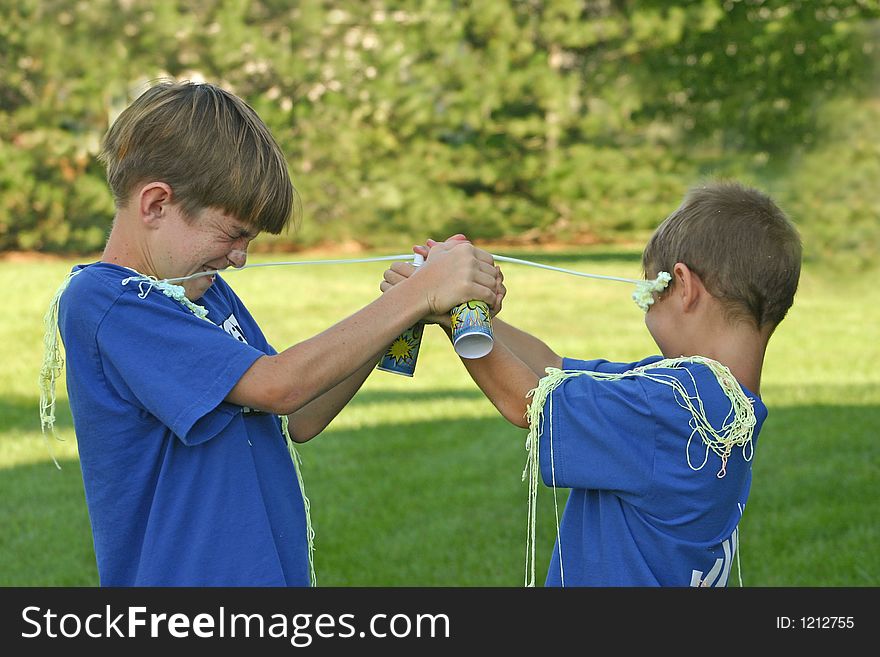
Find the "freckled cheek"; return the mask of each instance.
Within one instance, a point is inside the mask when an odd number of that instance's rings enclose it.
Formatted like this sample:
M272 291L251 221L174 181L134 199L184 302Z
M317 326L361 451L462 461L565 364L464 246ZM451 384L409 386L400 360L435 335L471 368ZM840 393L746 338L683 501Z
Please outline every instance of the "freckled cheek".
M196 257L200 262L201 264L210 263L216 263L219 261L225 261L225 258L228 251L224 246L216 243L204 243L196 252Z

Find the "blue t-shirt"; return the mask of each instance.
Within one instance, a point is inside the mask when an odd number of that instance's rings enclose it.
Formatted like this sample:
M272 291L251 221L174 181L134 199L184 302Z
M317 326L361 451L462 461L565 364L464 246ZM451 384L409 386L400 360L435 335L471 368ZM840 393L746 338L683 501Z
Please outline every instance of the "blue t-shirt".
M122 281L136 274L131 270L104 262L78 267L59 303L59 328L65 348L68 387L101 586L309 586L308 548L303 498L278 418L223 402L245 371L263 354L276 354L241 301L219 275L198 303L208 309L208 322L148 284Z
M734 447L726 464L726 474L719 478L722 458L707 449L697 435L690 442L692 415L678 404L677 393L667 385L639 376L607 381L584 375L566 379L545 402L543 431L540 438L540 464L544 484L570 489L545 585L552 586L726 586L737 543L737 528L749 492L751 472L750 458L768 410L756 395L743 388L753 405L756 420L751 447ZM681 369L666 368L654 371L677 378L692 396L695 385L708 420L717 428L723 425L732 406L707 366L690 363ZM661 360L656 356L634 363L564 359L562 369L620 373Z

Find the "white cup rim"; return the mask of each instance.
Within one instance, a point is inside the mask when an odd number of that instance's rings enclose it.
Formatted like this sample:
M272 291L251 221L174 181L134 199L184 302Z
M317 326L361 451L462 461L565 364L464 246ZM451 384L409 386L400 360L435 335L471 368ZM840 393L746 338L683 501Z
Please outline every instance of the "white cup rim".
M454 347L457 354L463 358L472 359L480 358L486 355L492 350L493 344L493 337L484 333L475 332L457 336L454 341Z

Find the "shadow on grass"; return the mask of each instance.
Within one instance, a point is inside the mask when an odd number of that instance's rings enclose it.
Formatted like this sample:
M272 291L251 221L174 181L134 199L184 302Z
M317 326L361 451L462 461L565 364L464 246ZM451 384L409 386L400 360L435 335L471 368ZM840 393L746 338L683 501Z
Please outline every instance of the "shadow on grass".
M402 586L518 586L522 575L527 492L520 478L525 463L524 432L495 417L474 421L410 422L336 432L303 447L305 483L313 503L315 525L323 545L321 559L325 585ZM880 555L874 547L880 540L880 509L876 486L880 457L876 436L880 420L880 405L814 405L774 408L760 436L754 460L752 490L742 526L742 564L745 586L877 586L880 582ZM542 485L538 491L537 582L542 583L555 537L552 491ZM408 564L404 569L380 568L379 563ZM568 491L558 491L559 504L564 503Z
M312 504L318 583L325 586L522 586L527 514L527 485L520 479L525 462L524 433L499 417L428 422L384 422L367 428L334 430L300 447L305 488ZM752 492L741 527L742 568L745 586L877 586L880 582L880 516L876 483L880 464L877 429L880 424L880 405L807 405L773 409L759 439L753 464ZM97 580L79 467L75 460L64 460L59 472L50 461L4 469L0 478L0 524L0 586L92 586ZM542 584L556 534L552 490L542 486L538 492L536 583ZM412 393L373 391L360 401L398 403ZM451 395L471 399L470 393L446 390L427 393L417 398L426 401ZM563 505L568 491L558 491L558 504Z
M98 582L88 515L86 508L79 464L75 459L58 460L62 469L57 469L51 460L2 470L0 481L0 524L3 528L0 538L0 586L95 586Z
M445 400L465 400L470 401L483 399L483 394L477 389L468 390L462 389L398 390L365 390L361 389L348 404L353 406L380 403L399 404L403 403L434 402ZM397 376L394 374L387 374L387 376Z
M477 419L451 419L441 422L403 421L364 428L335 431L302 446L304 484L312 505L312 520L316 533L316 567L320 584L327 586L523 586L528 488L521 478L527 454L524 448L525 432L496 417ZM537 577L542 583L552 549L555 530L552 493L547 488L538 495L540 525L537 534ZM558 496L563 503L568 493L561 491Z
M40 406L39 397L9 396L2 396L0 400L0 430L17 430L40 431L41 427L40 418ZM66 401L59 401L56 406L56 418L55 425L57 429L68 428L72 431L73 423L69 407Z

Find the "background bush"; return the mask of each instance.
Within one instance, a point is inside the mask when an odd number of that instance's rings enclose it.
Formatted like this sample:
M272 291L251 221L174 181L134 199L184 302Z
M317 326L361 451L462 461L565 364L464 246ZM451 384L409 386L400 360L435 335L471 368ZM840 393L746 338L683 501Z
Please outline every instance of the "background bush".
M475 239L537 243L562 240L572 243L639 239L673 208L687 187L707 175L734 175L769 189L792 214L804 233L808 258L837 254L864 263L880 244L876 76L878 0L702 0L672 4L653 0L479 0L456 2L438 0L286 2L279 0L93 0L20 0L0 8L0 250L91 251L102 248L114 209L95 155L108 124L153 79L163 76L217 82L241 95L256 108L281 142L306 211L301 229L261 243L290 250L325 242L355 241L363 246L390 247L462 230Z

